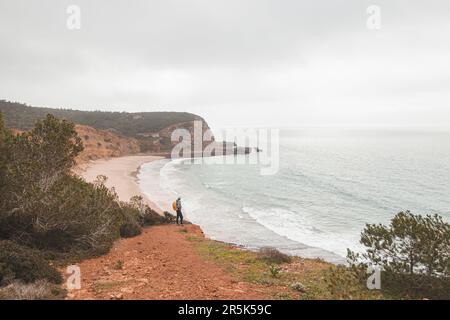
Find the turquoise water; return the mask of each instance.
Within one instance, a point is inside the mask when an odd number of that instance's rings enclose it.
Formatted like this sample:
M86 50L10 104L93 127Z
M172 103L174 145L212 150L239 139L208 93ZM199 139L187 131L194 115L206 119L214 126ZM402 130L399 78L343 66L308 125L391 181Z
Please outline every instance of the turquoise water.
M343 262L347 248L360 251L359 234L366 223L387 223L395 213L406 209L419 214L438 213L450 221L450 135L441 133L357 132L289 131L280 131L280 168L276 175L260 176L260 166L238 164L206 165L192 164L188 161L173 161L163 160L144 165L139 176L141 189L165 209L169 208L172 201L179 194L182 198L186 217L203 228L206 234L212 238L253 248L272 246L289 253L310 257L320 257L332 262Z

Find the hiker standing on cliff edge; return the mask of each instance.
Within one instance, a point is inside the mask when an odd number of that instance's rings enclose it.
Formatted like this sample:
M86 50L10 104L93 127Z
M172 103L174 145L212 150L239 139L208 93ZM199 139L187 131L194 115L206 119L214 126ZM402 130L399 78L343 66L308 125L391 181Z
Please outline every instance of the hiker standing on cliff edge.
M176 220L177 226L179 223L179 219L180 221L182 226L183 224L183 215L181 210L182 208L181 202L181 198L179 196L178 198L173 204L173 209L176 210L177 215Z

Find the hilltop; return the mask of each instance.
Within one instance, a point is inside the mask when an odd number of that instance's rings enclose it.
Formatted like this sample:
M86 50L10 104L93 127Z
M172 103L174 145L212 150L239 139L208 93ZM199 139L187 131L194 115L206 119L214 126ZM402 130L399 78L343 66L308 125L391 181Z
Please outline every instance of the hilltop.
M209 130L209 126L203 118L195 114L184 112L142 112L136 113L96 111L84 111L68 109L57 109L41 107L33 107L22 103L0 100L0 111L3 115L6 126L17 131L26 131L31 129L37 121L43 119L47 114L51 114L58 118L67 120L77 124L77 130L86 148L81 157L85 160L98 158L120 156L142 152L166 152L172 149L171 134L176 128L183 128L193 133L193 120L203 121L203 131Z
M132 137L139 138L156 133L174 124L188 122L198 120L205 122L203 118L195 114L184 112L141 112L137 113L119 112L97 111L84 111L68 109L59 109L39 107L32 107L25 104L0 100L0 112L3 113L5 121L7 127L15 128L21 130L29 130L34 127L36 121L42 119L48 114L53 114L55 117L68 120L77 124L89 126L102 130L110 130L127 137Z

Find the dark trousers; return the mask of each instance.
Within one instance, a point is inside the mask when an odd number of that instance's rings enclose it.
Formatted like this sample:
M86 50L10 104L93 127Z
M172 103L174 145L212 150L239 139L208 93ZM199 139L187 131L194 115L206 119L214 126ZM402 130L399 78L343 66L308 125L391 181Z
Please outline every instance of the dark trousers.
M179 224L179 219L182 225L183 223L183 215L181 211L181 209L177 209L177 212L176 223Z

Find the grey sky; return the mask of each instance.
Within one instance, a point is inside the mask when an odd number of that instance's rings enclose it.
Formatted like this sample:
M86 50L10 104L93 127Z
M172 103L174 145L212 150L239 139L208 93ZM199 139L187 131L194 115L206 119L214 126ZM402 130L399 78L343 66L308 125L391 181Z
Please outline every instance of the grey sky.
M136 0L130 1L120 0L0 0L0 98L41 106L128 111L176 110L193 112L204 116L213 127L249 125L254 126L389 126L450 127L450 1L391 0L381 1L349 0L306 1L296 0ZM71 3L81 7L81 30L71 31L66 28L67 8ZM367 8L371 3L381 7L381 30L370 30L366 28Z

